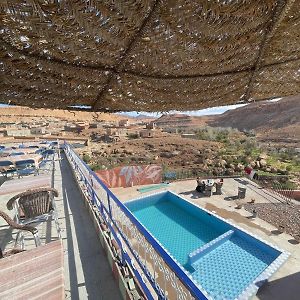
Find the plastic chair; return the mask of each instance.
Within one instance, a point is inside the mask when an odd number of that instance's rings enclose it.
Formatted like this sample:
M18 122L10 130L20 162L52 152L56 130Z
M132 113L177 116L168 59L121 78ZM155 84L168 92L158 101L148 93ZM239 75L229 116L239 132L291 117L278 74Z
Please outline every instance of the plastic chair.
M49 150L46 150L41 153L43 157L43 160L40 162L39 167L39 172L44 172L42 171L50 172L53 168L54 158L55 154L55 150L51 149L47 149Z
M18 177L30 175L32 174L37 175L38 171L35 165L35 161L32 159L29 159L25 160L18 161L15 163L16 167L16 171L18 175Z
M204 195L209 197L212 196L212 187L214 186L208 185L205 186Z
M11 156L15 156L24 155L26 154L23 152L13 152L9 155Z
M4 160L6 161L0 161L0 170L1 174L2 174L7 177L9 174L13 176L16 172L16 170L15 166L13 162L9 160Z

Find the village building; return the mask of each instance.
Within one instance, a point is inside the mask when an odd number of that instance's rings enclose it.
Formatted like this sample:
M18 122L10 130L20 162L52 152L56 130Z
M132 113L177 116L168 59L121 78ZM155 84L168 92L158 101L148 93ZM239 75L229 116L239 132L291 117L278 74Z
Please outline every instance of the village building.
M123 119L119 121L119 126L122 127L128 127L129 125L129 120L127 119Z
M30 129L20 128L22 129L6 129L6 136L19 137L25 136L29 136L31 133Z
M30 129L30 133L33 135L42 135L46 134L46 128L44 127L34 127Z

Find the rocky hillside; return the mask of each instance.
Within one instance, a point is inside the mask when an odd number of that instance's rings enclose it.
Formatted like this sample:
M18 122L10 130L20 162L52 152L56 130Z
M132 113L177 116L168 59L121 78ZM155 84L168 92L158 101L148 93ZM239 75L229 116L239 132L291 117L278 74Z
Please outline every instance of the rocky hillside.
M223 127L229 127L236 128L240 130L253 130L257 133L259 137L273 141L288 141L295 142L299 141L300 133L300 94L299 96L287 97L275 102L263 102L253 103L243 107L228 111L212 120L209 124L210 126Z

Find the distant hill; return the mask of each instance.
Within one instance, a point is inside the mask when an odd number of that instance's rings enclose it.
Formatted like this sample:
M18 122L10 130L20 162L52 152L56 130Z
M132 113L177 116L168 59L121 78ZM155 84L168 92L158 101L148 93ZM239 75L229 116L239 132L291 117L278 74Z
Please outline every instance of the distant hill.
M165 114L153 121L158 127L186 127L199 126L203 126L207 125L207 123L213 120L215 116L191 116L184 114Z
M13 106L9 107L0 107L0 118L1 122L27 121L31 121L37 119L43 119L52 118L61 119L69 121L86 121L90 122L103 120L106 121L116 121L124 118L124 117L106 113L95 112L75 111L62 110L52 109L34 109L25 107L17 106Z
M226 112L221 115L217 116L209 122L209 126L228 127L236 128L240 130L254 130L262 139L269 140L291 140L295 142L300 141L300 95L296 96L286 97L276 102L271 102L269 101L252 103L248 105L232 110Z
M149 120L153 120L156 118L154 117L149 116L141 114L137 116L136 115L135 119L139 119L146 120L144 119Z
M114 113L114 115L115 115L122 118L123 119L135 120L139 121L150 122L156 119L155 117L150 116L142 114L140 114L136 116L132 116L129 114L122 114Z

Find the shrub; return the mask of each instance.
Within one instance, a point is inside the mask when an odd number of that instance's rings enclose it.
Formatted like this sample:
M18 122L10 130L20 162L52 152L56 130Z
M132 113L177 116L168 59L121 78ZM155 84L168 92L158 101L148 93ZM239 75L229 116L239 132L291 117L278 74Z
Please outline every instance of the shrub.
M91 160L90 156L88 154L84 154L82 158L84 162L88 164Z
M292 166L286 166L286 170L289 171L293 170L292 169Z
M284 189L290 189L292 190L297 189L297 185L293 182L289 181L285 181L287 182L281 184L281 188Z
M135 139L139 138L139 135L136 133L129 133L128 136L129 139Z

